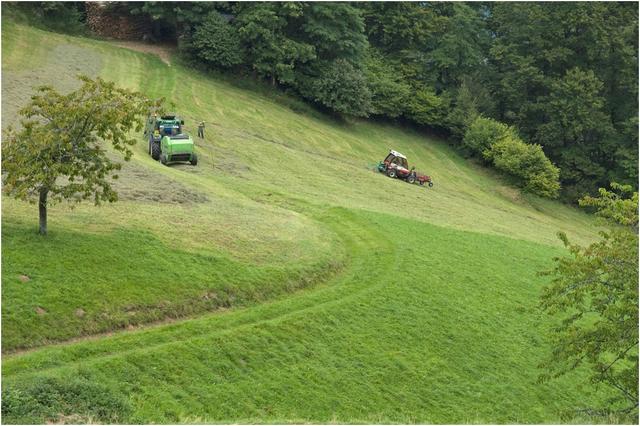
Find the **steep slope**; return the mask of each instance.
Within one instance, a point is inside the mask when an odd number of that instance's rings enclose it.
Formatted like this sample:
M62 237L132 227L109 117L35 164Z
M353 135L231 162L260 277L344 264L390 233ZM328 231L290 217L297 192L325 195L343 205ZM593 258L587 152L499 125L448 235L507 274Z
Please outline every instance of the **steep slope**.
M84 341L54 345L2 357L4 422L56 420L138 422L557 422L569 409L606 396L578 393L579 373L544 385L536 384L537 366L545 352L546 319L535 308L543 280L535 273L549 267L552 257L563 253L554 235L561 229L580 242L592 239L596 232L588 216L556 203L522 195L486 172L465 162L442 142L411 131L364 122L341 124L313 113L299 113L267 97L109 43L57 35L3 22L3 127L11 123L34 82L52 83L63 89L73 88L76 71L99 76L173 101L192 129L199 119L208 122L205 141L198 141L200 165L165 167L149 158L142 138L118 183L122 201L108 206L53 207L50 221L51 233L45 240L32 233L37 213L33 206L2 197L3 353L94 335ZM436 181L430 190L386 178L366 168L386 155L389 148L398 149ZM176 319L181 321L113 335L113 330Z

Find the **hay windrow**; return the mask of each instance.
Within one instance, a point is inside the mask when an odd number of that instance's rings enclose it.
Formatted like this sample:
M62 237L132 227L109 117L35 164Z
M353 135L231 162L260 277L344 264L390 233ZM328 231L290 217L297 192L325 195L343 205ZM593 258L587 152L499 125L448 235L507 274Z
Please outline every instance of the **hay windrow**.
M113 188L118 194L119 200L128 200L140 202L148 202L170 204L180 204L203 203L210 200L206 195L196 191L160 173L155 172L137 163L123 161L122 158L114 154L110 154L111 159L122 164L122 169L117 173L118 179L113 179Z

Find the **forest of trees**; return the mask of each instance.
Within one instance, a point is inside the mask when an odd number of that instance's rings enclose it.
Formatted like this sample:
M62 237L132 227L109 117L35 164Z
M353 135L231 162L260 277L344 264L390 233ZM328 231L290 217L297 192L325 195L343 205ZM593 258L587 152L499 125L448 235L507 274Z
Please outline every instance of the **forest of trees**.
M113 2L108 5L115 11L152 22L156 39L174 39L185 59L200 66L263 80L280 90L290 92L323 109L338 115L400 121L433 129L446 135L461 151L499 169L531 193L573 201L613 182L638 186L638 4L606 2L572 3L557 2L533 3L490 2L470 3L427 2L282 3L232 2ZM81 19L83 3L66 3L39 13L68 13L71 7Z

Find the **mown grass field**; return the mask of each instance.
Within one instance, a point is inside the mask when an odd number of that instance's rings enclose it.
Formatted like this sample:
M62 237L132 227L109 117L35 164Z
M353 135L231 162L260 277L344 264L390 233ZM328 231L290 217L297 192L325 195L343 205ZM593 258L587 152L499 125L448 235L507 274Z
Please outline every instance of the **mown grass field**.
M54 34L2 21L2 126L11 124L35 83L52 83L64 91L74 87L73 74L83 71L173 101L193 132L197 120L207 121L206 140L198 141L199 165L166 167L150 159L142 137L117 184L122 200L112 205L53 206L50 211L50 236L36 236L37 207L2 196L2 334L3 422L208 422L544 423L576 420L573 410L604 400L608 394L577 387L585 379L580 371L549 383L537 384L539 362L547 352L548 319L537 310L537 298L545 280L536 273L550 267L553 257L565 253L554 234L561 229L577 242L591 241L598 231L588 215L557 203L521 194L490 173L465 161L442 141L390 125L339 122L257 93L109 43ZM383 158L391 147L406 154L413 165L434 177L435 187L428 190L374 173L367 166Z

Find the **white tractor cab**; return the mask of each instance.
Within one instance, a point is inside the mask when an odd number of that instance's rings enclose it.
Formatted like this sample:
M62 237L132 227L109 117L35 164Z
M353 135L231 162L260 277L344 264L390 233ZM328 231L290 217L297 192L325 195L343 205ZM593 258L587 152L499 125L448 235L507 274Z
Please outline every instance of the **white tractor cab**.
M390 152L382 163L386 165L386 169L392 168L399 169L403 169L403 171L409 171L408 160L407 162L407 157L400 153L391 149Z

